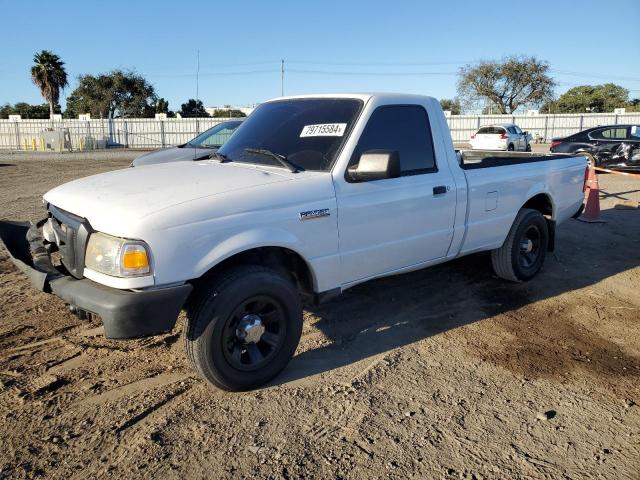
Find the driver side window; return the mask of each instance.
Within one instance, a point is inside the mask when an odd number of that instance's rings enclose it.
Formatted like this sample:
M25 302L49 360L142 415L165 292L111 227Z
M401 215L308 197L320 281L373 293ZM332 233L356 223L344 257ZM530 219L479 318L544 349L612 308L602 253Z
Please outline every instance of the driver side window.
M431 131L426 110L422 106L414 105L404 105L402 106L383 106L376 109L371 116L362 134L351 158L350 165L357 164L361 154L367 151L380 149L397 151L399 155L402 176L428 173L437 171Z

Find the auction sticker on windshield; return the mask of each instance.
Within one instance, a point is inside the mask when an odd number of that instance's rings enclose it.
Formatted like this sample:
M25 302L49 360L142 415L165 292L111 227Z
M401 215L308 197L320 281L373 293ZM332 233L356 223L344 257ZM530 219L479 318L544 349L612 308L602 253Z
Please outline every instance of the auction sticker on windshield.
M308 125L304 126L301 132L300 137L333 136L342 137L346 129L346 123L333 123L331 124L322 124Z

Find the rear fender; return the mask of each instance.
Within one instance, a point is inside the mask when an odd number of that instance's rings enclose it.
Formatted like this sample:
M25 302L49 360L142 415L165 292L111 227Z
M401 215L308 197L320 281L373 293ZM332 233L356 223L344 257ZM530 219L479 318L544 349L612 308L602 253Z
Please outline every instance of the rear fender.
M555 220L556 212L556 205L553 196L549 193L547 185L541 182L533 185L527 192L525 196L525 200L522 204L520 208L523 208L526 203L536 196L541 194L546 196L550 200L552 212L551 216L551 220Z

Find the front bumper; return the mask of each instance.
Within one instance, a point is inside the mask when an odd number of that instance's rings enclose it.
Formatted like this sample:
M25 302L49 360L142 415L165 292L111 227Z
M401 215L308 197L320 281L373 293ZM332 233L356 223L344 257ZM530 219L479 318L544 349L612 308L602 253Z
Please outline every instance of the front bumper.
M77 279L59 272L53 265L35 225L25 222L0 221L0 243L4 244L14 264L29 277L33 286L39 290L54 294L69 304L79 309L98 315L103 321L106 338L121 339L153 335L172 329L175 325L179 313L193 288L189 283L171 287L137 291L120 290L104 286L88 279Z

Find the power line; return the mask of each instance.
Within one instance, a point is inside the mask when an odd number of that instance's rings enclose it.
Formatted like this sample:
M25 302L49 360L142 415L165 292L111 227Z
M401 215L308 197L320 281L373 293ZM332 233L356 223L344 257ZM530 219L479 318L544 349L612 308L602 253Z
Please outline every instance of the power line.
M468 61L454 61L422 62L321 62L297 60L287 60L287 62L295 64L318 65L343 66L416 66L439 65L456 65L474 63L478 63L478 60Z
M567 71L554 69L549 69L550 73L555 73L561 75L575 76L585 78L598 78L607 80L628 81L640 82L640 78L634 77L614 76L602 74L594 74L582 72Z
M269 73L280 72L280 69L265 69L263 70L240 71L226 72L208 72L198 74L201 76L226 76L249 75ZM174 74L156 74L153 73L149 74L144 74L149 77L168 78L173 78L192 77L196 75L194 73Z
M319 70L293 69L288 69L288 73L307 74L332 75L344 75L367 76L426 76L433 75L444 76L457 75L459 72L383 72L379 71L375 72L369 71L362 72L354 71L341 71Z

